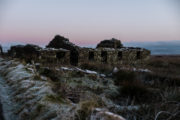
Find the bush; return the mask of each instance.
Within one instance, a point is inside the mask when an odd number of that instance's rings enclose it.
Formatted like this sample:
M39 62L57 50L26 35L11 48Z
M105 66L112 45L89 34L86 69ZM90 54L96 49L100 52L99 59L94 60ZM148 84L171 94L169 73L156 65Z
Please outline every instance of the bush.
M63 97L60 95L47 95L46 98L48 101L60 103L64 103L65 102Z
M131 71L119 70L121 71L118 71L115 75L115 84L118 85L122 84L124 82L128 82L126 81L131 82L132 82L136 79L136 75L135 72Z
M138 81L133 81L135 82L124 82L122 87L120 88L120 92L119 90L121 96L125 97L129 97L131 99L129 100L134 100L139 103L146 102L148 101L148 98L152 97L152 93L144 86Z
M88 117L89 119L89 115L90 116L93 109L97 107L99 107L99 105L97 101L91 100L89 101L85 101L81 102L80 107L80 108L81 109L77 110L77 114L76 115L75 120L87 120Z
M55 73L55 70L48 68L41 68L39 72L40 74L50 78L53 82L58 82L59 81L59 77L57 73L56 71Z

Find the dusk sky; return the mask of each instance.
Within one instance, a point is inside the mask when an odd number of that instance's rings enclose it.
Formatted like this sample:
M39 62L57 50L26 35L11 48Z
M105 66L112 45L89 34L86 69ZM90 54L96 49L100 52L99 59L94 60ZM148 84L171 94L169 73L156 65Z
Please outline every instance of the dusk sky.
M42 45L46 45L57 33L65 37L70 39L72 42L82 46L92 45L102 40L106 39L115 38L119 39L123 42L131 42L138 41L142 42L147 41L163 41L180 40L180 4L179 0L0 0L0 44L15 43L32 43Z

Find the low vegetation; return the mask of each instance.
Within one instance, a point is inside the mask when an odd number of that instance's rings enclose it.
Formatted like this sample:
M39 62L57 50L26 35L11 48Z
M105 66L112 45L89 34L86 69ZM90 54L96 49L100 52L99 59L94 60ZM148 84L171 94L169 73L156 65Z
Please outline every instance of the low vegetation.
M94 120L92 118L97 108L114 113L114 114L122 116L128 120L179 120L180 118L180 88L179 90L180 84L180 57L171 57L173 58L167 56L163 57L156 56L152 56L146 66L139 66L137 67L147 69L150 71L138 71L133 68L128 69L124 69L125 67L121 66L117 66L118 71L114 72L114 68L111 66L99 64L100 65L90 64L82 64L81 67L82 70L79 71L75 69L72 70L56 68L55 66L48 66L44 65L37 68L36 70L34 66L31 68L34 70L35 74L32 72L26 72L31 75L32 73L33 85L29 85L32 81L26 81L26 77L23 78L28 84L27 88L18 84L17 85L22 86L16 91L14 91L14 95L18 95L22 94L25 99L24 103L28 103L34 96L33 95L28 98L24 95L24 91L28 90L35 85L36 82L40 82L37 88L41 88L41 83L46 84L44 88L42 88L46 90L48 88L47 92L42 99L47 102L48 107L44 104L39 103L34 109L31 114L27 115L34 119L39 115L51 109L56 106L53 110L47 113L47 115L43 116L43 119L52 119L58 117L66 120L70 119L79 120ZM86 69L97 71L97 73L86 73L82 71ZM15 99L17 103L23 100L19 96ZM17 114L23 112L24 112L21 107ZM15 82L8 81L6 82L10 85ZM22 68L22 70L28 71L31 69L26 69ZM20 84L24 84L22 78L20 83ZM102 73L106 75L102 77ZM111 117L107 120L111 120L112 115ZM5 76L10 73L6 73ZM28 113L23 113L26 115ZM58 108L58 112L56 111ZM26 116L23 118L27 118Z

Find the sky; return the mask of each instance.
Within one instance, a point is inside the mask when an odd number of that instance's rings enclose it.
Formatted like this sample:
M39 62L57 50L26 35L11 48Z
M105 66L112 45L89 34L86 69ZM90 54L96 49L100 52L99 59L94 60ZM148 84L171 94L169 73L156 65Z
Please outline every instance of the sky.
M30 43L32 44L47 45L51 39L52 40L54 36L58 34L63 36L67 38L74 43L79 44L77 45L85 46L97 44L100 40L115 38L119 39L123 42L136 42L163 41L180 40L180 0L0 0L0 44L21 43Z

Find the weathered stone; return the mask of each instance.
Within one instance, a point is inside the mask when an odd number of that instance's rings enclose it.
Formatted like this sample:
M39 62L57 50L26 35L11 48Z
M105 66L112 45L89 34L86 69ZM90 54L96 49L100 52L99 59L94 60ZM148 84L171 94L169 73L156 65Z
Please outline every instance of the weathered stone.
M24 45L17 45L15 46L11 46L10 50L8 52L9 55L13 57L18 57L18 58L22 57L22 56Z
M120 40L118 40L114 38L110 39L112 40L104 40L100 42L97 46L97 48L119 48L123 47L123 46Z
M70 52L71 51L60 48L60 49L49 48L45 48L47 49L42 49L40 52L40 56L39 58L41 63L45 64L50 63L56 65L62 64L66 64L66 65L70 64Z
M38 54L38 51L42 48L38 47L40 46L29 44L25 45L20 45L12 46L8 52L11 56L16 57L23 57L29 55Z
M90 63L105 64L114 65L112 66L126 64L132 65L142 63L148 59L151 52L145 49L139 48L126 48L124 47L119 49L107 48L100 48L96 49L88 48L84 48L83 50L79 51L79 64Z
M70 50L70 63L73 65L77 65L78 63L78 58L79 54L78 52L80 48L81 47L77 46L74 44L70 42L69 41L68 39L63 37L59 35L56 35L52 41L45 47L50 48L62 48L68 50Z
M10 53L12 57L13 56L20 58L22 58L30 61L33 60L46 65L52 65L56 66L60 64L70 65L79 65L91 63L96 64L105 64L113 66L126 64L128 65L143 64L148 59L150 55L150 51L142 48L128 47L122 47L122 45L120 41L115 39L102 41L102 42L98 44L96 49L90 48L82 48L71 43L68 39L58 35L48 44L46 49L42 49L37 46L32 45L20 46L15 46L11 47Z
M42 48L36 45L28 44L26 45L20 45L12 46L8 52L9 55L16 58L21 58L26 60L26 62L31 62L33 59L33 61L37 59L39 55L39 50L43 49Z

